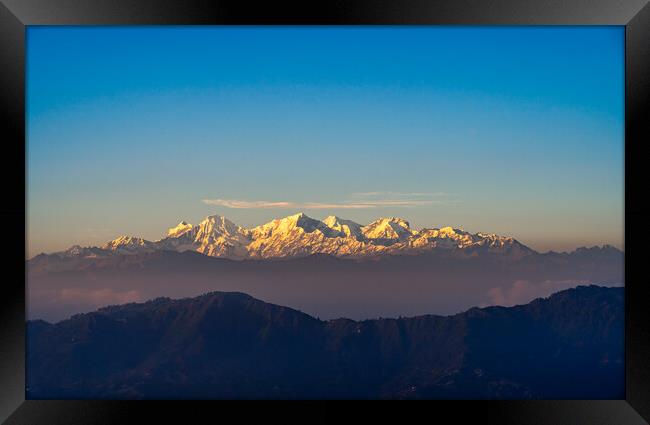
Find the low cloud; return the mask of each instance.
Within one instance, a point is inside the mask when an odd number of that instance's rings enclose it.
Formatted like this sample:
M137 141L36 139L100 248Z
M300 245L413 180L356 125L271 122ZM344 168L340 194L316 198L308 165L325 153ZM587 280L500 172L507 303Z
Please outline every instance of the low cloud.
M559 291L590 283L588 280L565 280L555 281L551 280L535 283L525 280L517 280L511 286L505 287L497 287L489 289L487 293L491 305L510 306L524 304L541 297L547 297Z
M361 192L352 194L352 197L357 199L337 202L305 202L283 201L251 200L227 199L203 199L202 202L208 205L213 205L235 209L297 209L302 210L331 209L366 209L388 207L404 207L408 208L433 205L449 205L456 204L458 200L449 198L449 195L442 193L423 193L417 192L409 193L387 192Z
M99 289L71 288L62 288L59 294L59 301L67 303L81 303L96 307L114 304L121 304L142 301L142 297L139 291L135 290L125 291L120 292L109 288Z

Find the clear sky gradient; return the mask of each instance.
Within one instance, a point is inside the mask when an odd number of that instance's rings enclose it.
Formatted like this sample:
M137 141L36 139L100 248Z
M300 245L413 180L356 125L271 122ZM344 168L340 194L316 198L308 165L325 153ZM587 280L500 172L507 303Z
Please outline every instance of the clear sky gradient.
M27 32L27 87L28 255L65 249L74 244L97 245L125 233L154 240L182 219L195 223L210 214L221 214L246 227L302 211L317 219L332 214L364 223L383 216L402 216L416 228L446 226L509 235L538 250L570 250L582 245L609 244L623 246L624 146L624 36L623 27L375 27L371 28L61 27L30 27Z

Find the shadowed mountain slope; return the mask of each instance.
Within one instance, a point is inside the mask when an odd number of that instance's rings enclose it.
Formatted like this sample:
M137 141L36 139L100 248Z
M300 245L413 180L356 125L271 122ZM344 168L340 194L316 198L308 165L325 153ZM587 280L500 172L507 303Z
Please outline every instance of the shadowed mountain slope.
M41 321L28 322L28 398L430 398L561 398L624 398L623 288L606 288L591 285L566 290L522 306L477 308L455 315L357 321L346 319L322 321L292 309L266 303L241 293L210 293L199 297L176 300L161 298L144 303L108 307L54 324Z

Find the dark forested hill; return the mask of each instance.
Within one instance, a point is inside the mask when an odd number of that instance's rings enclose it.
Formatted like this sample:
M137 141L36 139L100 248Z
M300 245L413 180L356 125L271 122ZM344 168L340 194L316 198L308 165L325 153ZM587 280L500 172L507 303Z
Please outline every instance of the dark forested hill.
M474 308L457 315L354 321L346 319L322 321L292 309L262 302L242 293L210 293L199 297L176 300L161 298L144 303L108 307L54 324L38 321L28 323L28 398L37 398L445 398L569 398L624 398L624 289L584 285L517 307Z

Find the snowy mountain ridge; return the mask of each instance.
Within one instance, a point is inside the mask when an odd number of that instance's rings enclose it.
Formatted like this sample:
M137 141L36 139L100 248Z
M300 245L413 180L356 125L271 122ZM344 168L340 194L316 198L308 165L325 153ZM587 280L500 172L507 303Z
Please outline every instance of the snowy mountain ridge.
M246 259L291 258L320 254L326 254L338 257L360 258L387 255L411 255L434 251L458 252L468 256L476 256L485 253L503 255L518 259L535 252L513 238L483 233L471 233L452 227L412 229L408 221L398 217L380 218L369 224L364 225L335 216L330 216L321 221L310 217L303 213L298 213L248 229L237 225L225 217L217 215L208 216L195 226L183 221L168 230L165 237L153 242L138 237L123 235L98 247L73 247L60 253L66 256L94 257L117 254L124 255L150 252L158 250L185 251L191 250L210 256L241 260Z

